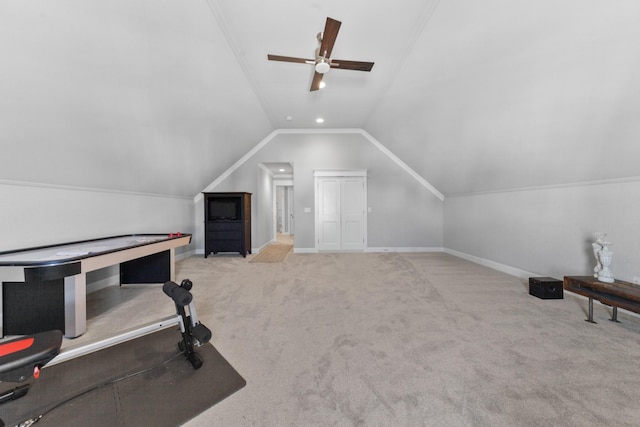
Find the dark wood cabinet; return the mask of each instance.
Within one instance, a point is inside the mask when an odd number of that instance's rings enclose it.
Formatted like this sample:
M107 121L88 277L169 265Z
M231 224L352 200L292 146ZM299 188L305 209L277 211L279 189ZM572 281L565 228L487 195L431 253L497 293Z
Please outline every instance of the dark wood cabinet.
M228 193L204 193L204 225L205 232L204 241L205 259L210 253L227 252L237 252L246 257L247 253L251 254L251 193L241 192Z

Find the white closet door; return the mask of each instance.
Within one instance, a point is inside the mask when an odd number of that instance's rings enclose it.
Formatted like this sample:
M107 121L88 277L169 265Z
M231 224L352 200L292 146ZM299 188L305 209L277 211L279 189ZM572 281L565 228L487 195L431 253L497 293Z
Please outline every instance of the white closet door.
M342 227L341 232L341 250L364 250L365 235L364 218L365 213L364 180L360 177L355 178L343 178L341 184L341 223Z
M324 178L318 180L318 185L317 189L318 195L318 223L317 227L318 237L318 250L341 250L341 201L340 180L337 178Z
M317 249L323 251L357 251L366 249L366 182L364 176L356 177L318 177L316 183L317 219L316 217Z

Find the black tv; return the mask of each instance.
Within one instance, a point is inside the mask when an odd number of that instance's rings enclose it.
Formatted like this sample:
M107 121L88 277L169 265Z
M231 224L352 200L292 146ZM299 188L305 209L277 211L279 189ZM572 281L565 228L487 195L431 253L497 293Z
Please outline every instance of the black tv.
M218 198L209 198L208 215L208 219L213 221L222 220L238 220L240 217L240 199L236 198L226 198L222 197Z

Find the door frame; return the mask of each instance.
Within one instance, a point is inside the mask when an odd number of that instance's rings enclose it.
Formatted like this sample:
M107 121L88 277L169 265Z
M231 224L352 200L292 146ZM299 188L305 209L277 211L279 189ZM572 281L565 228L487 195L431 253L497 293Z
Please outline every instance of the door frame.
M319 183L319 179L326 178L338 178L359 177L363 178L363 184L364 184L362 206L363 210L363 251L365 251L368 246L368 233L367 218L368 214L367 189L367 169L357 169L355 170L314 170L314 201L315 205L314 212L314 229L315 233L314 238L314 245L316 252L319 252L320 218L320 214L319 210L320 206L320 195L318 189Z

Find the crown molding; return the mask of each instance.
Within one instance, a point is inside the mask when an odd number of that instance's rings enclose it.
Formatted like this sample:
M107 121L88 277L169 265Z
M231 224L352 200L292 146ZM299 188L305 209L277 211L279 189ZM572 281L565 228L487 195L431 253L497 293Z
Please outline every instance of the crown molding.
M110 189L94 187L87 187L64 185L35 182L8 180L0 179L0 185L5 186L16 186L47 189L84 192L97 193L105 193L123 195L141 197L164 198L190 200L192 198L188 196L171 195L167 194L151 193L140 192L121 190Z
M478 192L453 194L447 195L447 198L459 198L506 193L560 189L576 188L580 187L619 184L640 182L640 176L635 176L633 177L618 178L584 181L580 181L560 184L511 188L492 190Z

